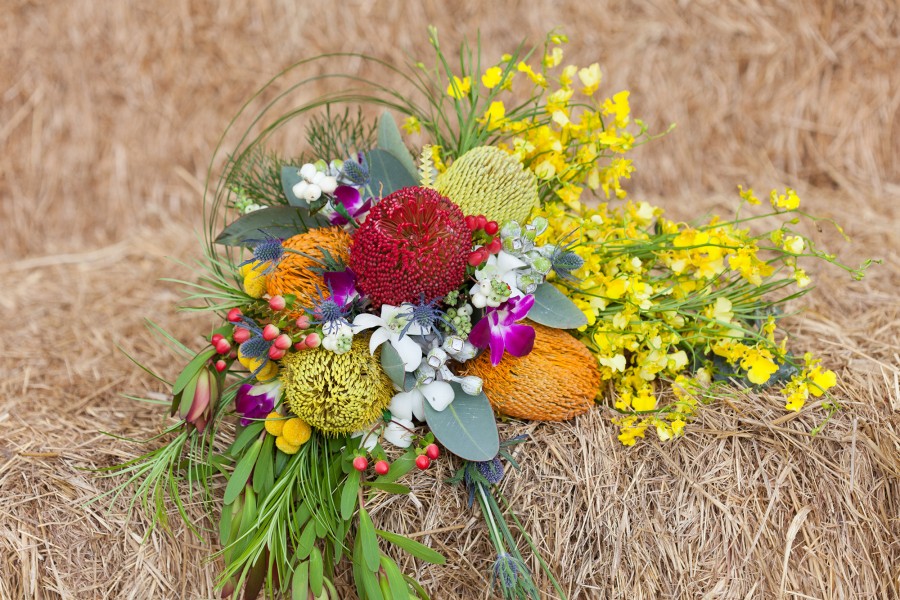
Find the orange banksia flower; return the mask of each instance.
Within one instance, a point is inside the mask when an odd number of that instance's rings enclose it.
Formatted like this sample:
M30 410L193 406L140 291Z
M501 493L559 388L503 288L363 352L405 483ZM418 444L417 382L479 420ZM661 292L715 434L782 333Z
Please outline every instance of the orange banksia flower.
M321 272L324 266L316 260L324 260L326 252L335 260L345 264L349 261L349 249L351 238L341 227L314 228L307 232L292 237L284 241L283 245L286 250L296 250L302 254L287 251L278 265L267 277L267 291L270 296L292 294L298 297L302 303L308 299L318 297L317 286L324 294L326 290Z
M485 392L495 410L511 417L533 420L554 421L566 420L587 412L592 407L600 385L600 374L593 356L585 346L565 331L528 322L537 331L533 351L524 357L505 356L497 366L492 366L489 351L465 364L465 375L475 375L483 379Z

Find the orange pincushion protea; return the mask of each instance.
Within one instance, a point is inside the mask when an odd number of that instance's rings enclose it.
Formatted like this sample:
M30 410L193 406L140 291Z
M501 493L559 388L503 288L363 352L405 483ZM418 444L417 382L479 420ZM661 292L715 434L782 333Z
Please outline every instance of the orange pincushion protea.
M485 392L495 410L509 416L528 420L563 421L585 413L592 407L600 385L600 375L595 359L585 346L565 331L527 322L537 330L533 351L524 357L505 356L497 366L492 366L489 351L466 363L464 375L475 375L483 379Z
M301 252L307 256L290 252L286 252L276 268L267 276L267 293L272 296L290 294L296 295L301 303L318 296L316 286L327 296L321 272L322 265L314 259L324 259L324 251L328 253L332 258L345 264L349 261L349 248L352 237L340 227L313 228L307 232L291 237L283 242L284 248Z

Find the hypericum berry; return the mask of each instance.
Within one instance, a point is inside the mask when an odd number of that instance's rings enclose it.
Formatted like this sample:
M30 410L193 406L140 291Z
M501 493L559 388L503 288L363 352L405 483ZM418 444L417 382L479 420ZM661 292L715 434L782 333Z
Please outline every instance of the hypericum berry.
M231 348L231 344L225 339L221 337L214 346L218 354L226 354L230 352Z
M308 348L307 344L306 346L305 338L304 338L294 344L294 349L299 351L304 350Z
M226 362L225 361L220 359L216 361L214 366L217 371L217 372L221 372L225 370L227 366Z
M299 329L304 330L310 328L310 320L308 316L302 315L296 319L296 325Z
M474 231L476 228L476 218L472 215L467 215L464 220L466 225L469 230Z
M241 321L242 311L238 308L232 308L227 314L227 320L233 323Z
M285 356L286 350L275 347L274 345L269 348L268 355L271 360L279 360Z
M241 344L249 340L252 335L249 330L241 327L236 327L233 334L233 338L236 343Z
M484 259L481 249L470 252L467 258L468 264L473 267L476 267L482 263Z
M480 215L476 216L476 229L484 229L486 226L488 222L487 218L483 215Z
M278 327L270 323L266 325L263 329L262 336L264 340L268 341L272 341L277 338L280 333L280 331Z
M283 310L286 306L286 301L284 297L280 295L277 295L270 298L269 303L270 308L274 311L279 311Z
M425 451L425 455L432 460L436 460L439 457L440 453L439 447L435 444L432 443L426 447Z
M499 230L499 224L495 221L489 221L485 224L484 229L485 233L492 236L496 234Z
M353 461L353 468L360 472L364 472L368 467L368 463L367 459L363 456L357 456Z
M286 350L290 348L292 344L291 338L286 334L280 334L274 341L273 346L281 350Z
M375 463L374 469L377 475L382 476L387 475L390 469L390 464L384 460L380 460Z
M308 335L305 339L305 343L308 348L318 348L321 344L321 338L318 333L313 332Z
M220 340L224 338L221 334L215 333L211 338L211 344L215 346L218 342Z
M423 454L424 455L419 455L416 459L415 464L418 469L423 471L427 469L431 465L431 460L428 456Z
M489 253L494 255L498 254L502 247L502 241L498 238L494 238L486 247Z

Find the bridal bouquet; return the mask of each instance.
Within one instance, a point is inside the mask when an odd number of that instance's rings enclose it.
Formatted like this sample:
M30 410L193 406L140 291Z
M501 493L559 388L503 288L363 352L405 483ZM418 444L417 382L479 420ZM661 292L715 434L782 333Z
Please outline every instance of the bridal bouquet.
M628 151L652 138L645 123L631 117L628 91L602 96L600 66L564 64L565 36L552 32L541 47L492 58L464 45L453 67L430 29L435 66L416 63L405 70L363 55L329 55L301 62L283 75L305 73L330 60L351 57L365 65L366 77L343 70L305 79L287 92L320 79L337 90L274 117L269 103L253 123L271 123L254 138L249 130L228 157L224 173L208 195L206 259L199 280L187 282L193 309L209 311L216 320L202 342L188 347L152 326L187 362L171 385L170 421L159 448L112 471L127 474L126 488L165 525L168 497L191 528L181 493L200 494L218 521L223 595L338 598L335 574L347 566L360 599L428 598L427 591L395 562L399 551L434 564L445 557L411 538L376 528L367 508L379 495L409 493L401 480L441 459L451 461L470 504L478 503L497 557L485 567L498 594L507 598L538 598L540 579L564 595L547 563L521 554L538 550L496 487L514 460L509 448L524 439L501 440L496 419L565 421L604 404L626 446L653 430L664 441L681 435L712 385L782 386L786 409L799 411L811 397L829 414L838 406L828 392L837 380L815 357L792 354L777 325L783 303L804 294L810 281L799 260L814 257L842 266L793 227L804 214L794 190L772 191L767 212L752 190L740 189L738 210L732 218L683 223L667 220L660 208L627 199L623 183L635 170ZM288 158L269 145L276 130L302 123L311 154ZM765 216L778 227L754 232L751 225ZM397 78L404 90L387 87L378 73ZM380 109L375 120L362 107Z

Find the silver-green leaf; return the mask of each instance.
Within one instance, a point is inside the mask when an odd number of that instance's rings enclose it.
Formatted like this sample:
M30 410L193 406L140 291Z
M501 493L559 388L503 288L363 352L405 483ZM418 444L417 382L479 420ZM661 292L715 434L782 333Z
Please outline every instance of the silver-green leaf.
M425 417L431 431L447 450L466 460L479 462L493 459L499 451L499 436L493 411L487 396L483 393L473 396L465 393L457 383L451 383L455 393L454 401L442 411L435 411L429 403L425 401Z
M563 329L573 329L587 325L587 319L583 312L566 296L550 283L545 283L537 287L533 295L535 300L534 304L528 313L527 318L535 322L549 327Z

